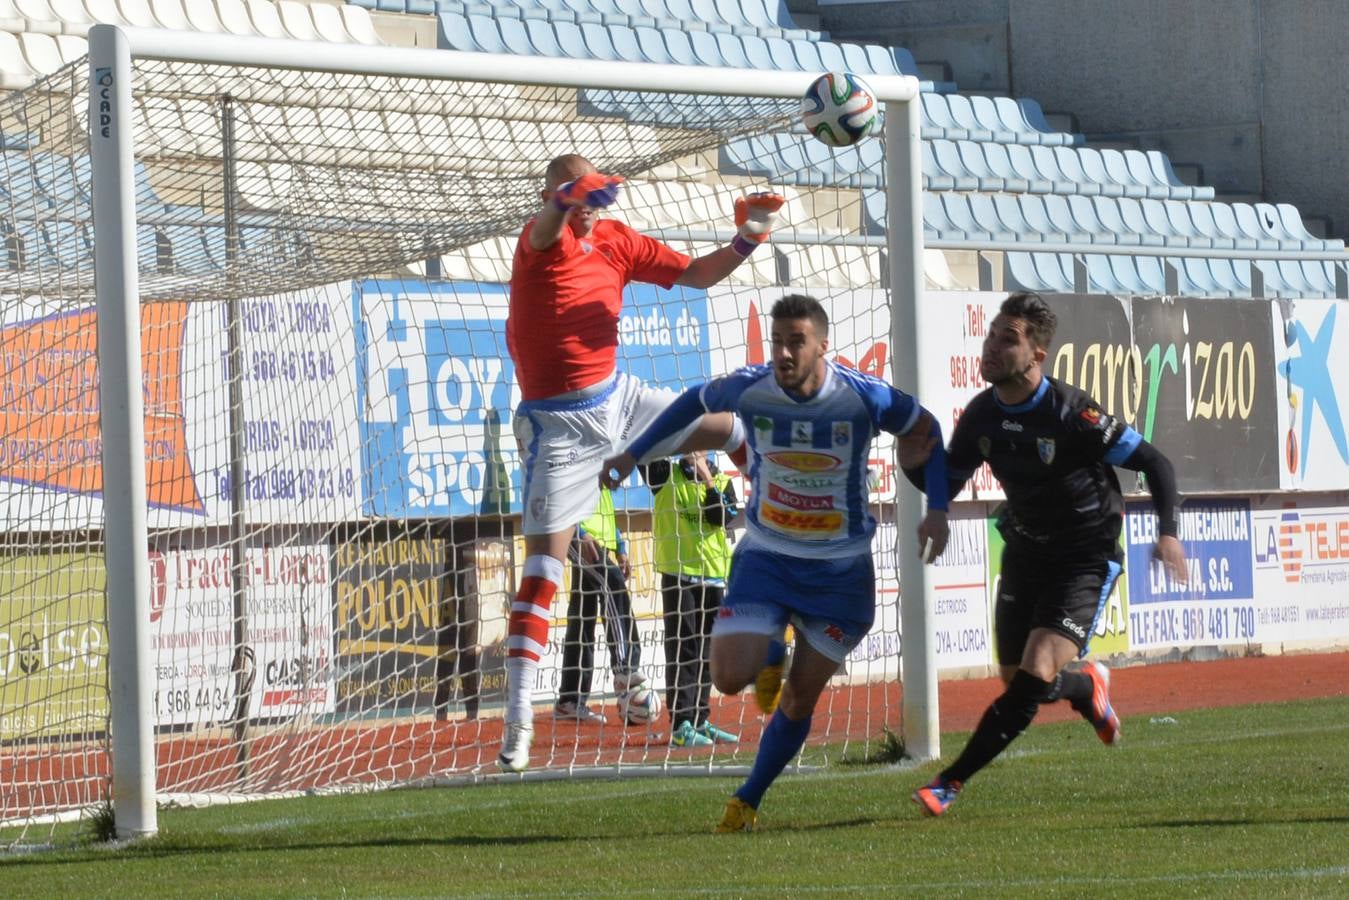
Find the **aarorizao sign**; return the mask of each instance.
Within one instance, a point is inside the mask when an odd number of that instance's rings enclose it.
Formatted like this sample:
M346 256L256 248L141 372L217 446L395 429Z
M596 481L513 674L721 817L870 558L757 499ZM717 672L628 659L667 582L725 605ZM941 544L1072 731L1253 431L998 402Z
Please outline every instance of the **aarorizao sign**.
M1274 352L1269 338L1270 306L1263 303L1051 294L1044 296L1060 320L1044 368L1046 373L1086 391L1109 413L1125 421L1168 454L1175 466L1183 492L1277 490L1279 482L1276 447L1277 413ZM924 299L924 326L943 339L919 342L920 361L926 378L922 402L938 415L948 436L968 400L986 387L978 373L983 340L1006 294L981 292L926 292ZM981 469L961 498L997 499L1002 490L985 470ZM1141 489L1126 472L1125 490Z

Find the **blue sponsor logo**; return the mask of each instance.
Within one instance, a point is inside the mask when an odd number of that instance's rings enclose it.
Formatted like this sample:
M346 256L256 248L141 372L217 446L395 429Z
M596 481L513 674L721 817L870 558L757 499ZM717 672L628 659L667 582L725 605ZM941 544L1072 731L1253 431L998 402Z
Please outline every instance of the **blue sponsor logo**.
M515 408L521 398L506 344L507 285L486 283L429 283L418 280L372 280L357 283L353 291L362 472L362 512L372 516L445 516L521 512L523 477L513 432ZM651 385L680 389L708 377L709 347L706 294L702 292L673 292L636 284L627 290L619 332L618 367ZM614 492L619 508L650 507L650 493L634 476L633 486Z
M1156 539L1156 520L1150 502L1127 504L1125 534L1130 605L1179 600L1249 600L1253 598L1252 526L1249 502L1244 500L1185 502L1180 514L1179 537L1184 547L1188 565L1188 584L1171 578L1151 556Z

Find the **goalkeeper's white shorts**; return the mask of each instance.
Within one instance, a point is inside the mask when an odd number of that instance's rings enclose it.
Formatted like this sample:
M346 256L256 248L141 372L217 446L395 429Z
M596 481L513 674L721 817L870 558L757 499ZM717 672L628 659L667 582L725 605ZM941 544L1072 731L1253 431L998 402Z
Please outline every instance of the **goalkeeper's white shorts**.
M650 387L633 377L618 371L608 381L584 390L541 400L521 402L516 411L514 429L524 466L523 507L523 531L525 535L554 533L577 524L592 514L598 501L599 479L604 460L623 452L629 442L642 433L679 395L671 390ZM656 445L643 461L658 459L674 454L697 427L697 421ZM745 439L738 418L728 449L734 449Z

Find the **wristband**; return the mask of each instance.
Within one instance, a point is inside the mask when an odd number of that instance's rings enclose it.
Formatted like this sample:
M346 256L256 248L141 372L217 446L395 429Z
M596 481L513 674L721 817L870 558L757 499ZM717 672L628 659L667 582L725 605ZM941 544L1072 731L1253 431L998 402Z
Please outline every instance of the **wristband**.
M742 258L747 258L760 244L745 239L742 235L737 234L732 240L730 245L734 252Z

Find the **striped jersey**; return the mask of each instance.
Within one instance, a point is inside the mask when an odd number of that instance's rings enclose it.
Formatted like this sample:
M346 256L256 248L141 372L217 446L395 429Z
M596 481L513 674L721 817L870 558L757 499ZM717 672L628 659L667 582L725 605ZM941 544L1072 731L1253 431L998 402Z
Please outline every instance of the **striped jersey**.
M881 380L829 361L821 389L804 401L789 394L777 384L771 365L750 366L704 384L699 395L707 412L732 412L743 420L748 442L751 495L746 505L747 539L752 545L781 554L818 559L868 553L876 523L868 508L868 464L872 440L880 430L903 436L918 422L922 408L912 397Z

